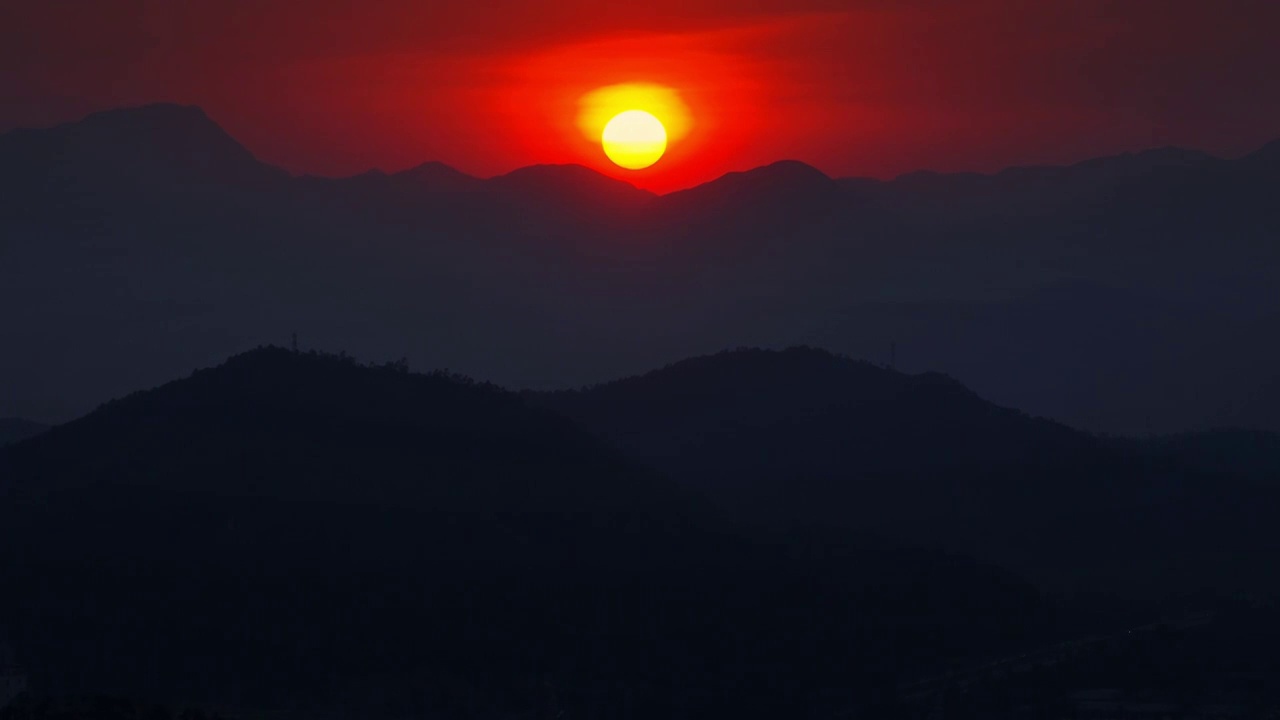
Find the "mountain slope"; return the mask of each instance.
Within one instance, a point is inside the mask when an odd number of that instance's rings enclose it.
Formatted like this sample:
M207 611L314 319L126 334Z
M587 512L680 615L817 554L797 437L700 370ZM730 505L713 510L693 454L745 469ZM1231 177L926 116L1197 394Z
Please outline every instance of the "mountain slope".
M567 217L556 218L561 221L570 220L575 213L590 215L633 211L650 203L655 195L623 181L610 178L582 165L565 165L539 165L521 168L485 181L485 187L491 192L531 209L536 209L539 214L564 213Z
M788 238L823 229L828 218L844 206L845 197L837 183L817 169L797 161L781 161L747 171L730 173L696 187L663 195L653 204L649 229L657 238L670 242L674 237L683 246L723 252L727 249L739 253L750 252L756 248L742 244L747 240ZM724 249L721 245L727 238L736 246Z
M517 396L450 378L402 374L392 369L357 371L338 359L267 349L236 356L217 368L197 372L189 378L106 404L97 411L11 453L4 489L35 500L52 493L79 492L125 475L167 491L237 495L267 495L287 500L385 504L435 511L640 511L659 493L660 480L646 476L569 424L523 404ZM146 457L149 471L143 476L129 474L138 457ZM288 472L272 479L274 466Z
M0 418L0 446L11 444L39 434L47 430L49 426L19 418Z
M687 360L648 374L582 390L535 396L540 401L593 428L621 448L668 471L693 478L737 499L752 495L751 479L781 481L783 475L798 481L831 472L848 476L917 475L976 468L1000 472L1106 456L1104 445L1069 428L989 404L949 377L937 374L906 375L810 348L793 348L785 351L741 350Z
M46 129L16 131L0 137L0 167L5 181L19 187L24 178L29 183L35 178L61 189L110 189L109 184L123 184L134 189L159 182L206 186L255 185L286 179L284 173L259 161L197 107L164 104L93 113L79 122Z
M684 361L652 373L579 391L530 395L534 402L559 410L640 461L654 465L745 518L760 522L818 522L870 530L901 538L965 550L1058 586L1138 590L1237 581L1249 587L1271 586L1261 556L1280 541L1257 507L1277 499L1275 490L1229 474L1214 474L1169 455L1143 456L1088 434L988 403L952 379L935 374L908 375L812 349L796 348L781 352L743 350ZM1214 563L1235 563L1231 580L1218 574Z
M845 533L752 534L720 520L699 501L592 439L585 431L513 394L446 376L411 375L398 366L363 368L345 359L267 349L246 354L151 391L136 393L0 454L0 613L34 685L54 694L105 693L295 717L462 716L492 719L567 714L584 717L667 716L684 711L706 716L775 717L786 707L865 712L892 699L893 678L953 659L1028 644L1048 629L1036 591L1015 575L968 561Z
M393 177L409 182L420 188L433 192L470 192L479 190L483 184L482 180L466 174L440 162L427 162L393 174Z
M762 202L778 202L790 195L792 199L822 200L824 195L829 195L838 188L834 181L816 168L798 161L779 161L765 166L742 172L732 172L696 187L664 195L662 205L724 211L727 207L751 208Z

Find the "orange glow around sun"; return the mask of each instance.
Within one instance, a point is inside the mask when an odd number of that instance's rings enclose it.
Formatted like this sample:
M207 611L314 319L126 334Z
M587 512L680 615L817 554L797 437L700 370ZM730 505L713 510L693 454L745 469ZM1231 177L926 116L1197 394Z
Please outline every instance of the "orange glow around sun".
M658 118L665 130L667 142L674 144L686 136L692 124L689 110L677 91L669 87L650 83L625 83L598 88L579 98L577 124L584 137L593 142L598 142L607 124L622 112L640 110Z
M579 99L577 124L584 137L593 142L600 142L606 156L619 167L630 170L639 170L653 165L662 157L669 145L683 139L692 125L689 109L674 89L653 83L625 83L602 87L587 93Z
M760 102L760 80L747 69L721 36L644 34L632 37L568 44L537 54L502 60L493 71L505 80L490 93L475 96L506 131L505 137L523 156L549 163L576 163L648 190L661 193L688 187L757 160L747 152L755 148L764 122L769 122L768 107ZM645 167L626 167L615 162L603 148L605 126L620 114L635 110L650 114L663 126L667 144L654 163ZM762 158L769 154L767 146L756 151Z

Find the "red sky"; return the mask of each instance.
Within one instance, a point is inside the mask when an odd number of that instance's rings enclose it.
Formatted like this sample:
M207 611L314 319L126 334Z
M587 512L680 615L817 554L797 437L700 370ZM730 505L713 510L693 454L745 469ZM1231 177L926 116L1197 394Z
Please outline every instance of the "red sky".
M662 192L783 158L802 159L835 176L890 176L917 169L992 170L1013 164L1072 161L1114 152L1175 143L1235 156L1280 136L1280 1L1260 0L653 0L641 3L557 0L0 0L0 130L71 120L93 110L158 101L198 104L262 159L299 172L340 176L378 167L391 171L436 159L483 177L539 162L579 162ZM577 97L596 87L624 82L656 82L678 89L693 112L694 128L658 165L636 174L614 168L575 128Z

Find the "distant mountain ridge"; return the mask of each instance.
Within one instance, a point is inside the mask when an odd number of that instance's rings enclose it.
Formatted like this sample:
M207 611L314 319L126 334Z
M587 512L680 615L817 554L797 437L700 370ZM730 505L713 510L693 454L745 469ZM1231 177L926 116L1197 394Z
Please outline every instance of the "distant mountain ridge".
M1272 290L1280 280L1280 213L1270 191L1280 176L1274 144L1234 161L1169 147L1057 167L1012 168L992 175L915 173L892 180L834 179L803 163L785 160L659 197L581 166L534 166L489 179L475 178L439 163L343 178L292 177L257 160L197 108L157 105L93 115L82 122L0 135L0 318L24 352L0 357L8 413L61 420L81 415L100 401L249 346L281 342L295 331L324 349L409 357L420 365L452 367L514 387L567 388L727 347L813 345L877 360L896 342L903 369L945 371L992 400L1082 427L1120 433L1184 431L1224 425L1280 429L1268 398L1278 385L1280 304ZM102 357L87 371L76 362L87 346Z
M801 161L785 160L745 171L734 171L699 185L657 195L580 165L537 165L524 167L484 180L435 160L389 174L374 170L352 176L322 179L347 181L375 174L429 193L471 192L483 189L508 191L543 199L569 196L614 208L636 207L656 198L663 204L708 204L715 206L739 200L749 205L778 192L797 197L826 194L838 188L848 192L874 187L917 188L941 183L952 186L1062 181L1086 173L1101 173L1117 181L1163 169L1216 167L1235 162L1253 166L1267 161L1279 139L1237 160L1224 160L1199 151L1175 147L1165 147L1090 159L1064 166L1014 166L994 173L914 171L886 180L862 178L833 178ZM259 161L196 106L157 103L90 114L80 121L37 129L18 129L0 136L0 156L15 169L28 162L42 168L53 168L63 178L107 177L135 166L139 170L176 173L191 178L221 183L259 183L286 180L290 174ZM57 156L59 163L51 164L47 159Z
M155 104L136 108L104 111L92 114L78 122L37 130L18 130L0 136L0 166L5 174L38 170L69 183L146 180L146 174L163 173L176 180L219 184L264 183L289 177L284 171L260 162L198 107L167 104Z
M20 128L0 135L25 144L40 138L34 147L61 146L61 152L72 154L98 149L89 145L107 139L122 145L121 151L147 152L158 144L164 155L178 167L228 178L256 176L266 166L222 129L199 106L155 103L146 105L95 112L76 121L40 128ZM731 171L708 182L659 195L671 195L716 185L739 188L837 183L910 183L922 178L1016 178L1037 174L1101 168L1139 172L1164 167L1201 167L1230 162L1204 152L1173 145L1088 159L1071 164L1014 166L990 173L965 172L945 173L928 170L911 171L883 181L867 178L833 178L801 160L782 160L750 170ZM387 176L412 181L431 191L450 192L472 187L485 180L433 159ZM488 179L535 177L539 180L561 177L580 186L601 181L585 179L594 175L609 183L631 185L580 165L534 165L510 171ZM1239 159L1254 163L1276 154L1272 149L1280 146L1280 138ZM266 174L281 177L289 174L273 167Z
M479 179L464 173L438 161L430 161L393 174L394 177L406 180L435 192L455 192L474 191L480 189L483 183Z

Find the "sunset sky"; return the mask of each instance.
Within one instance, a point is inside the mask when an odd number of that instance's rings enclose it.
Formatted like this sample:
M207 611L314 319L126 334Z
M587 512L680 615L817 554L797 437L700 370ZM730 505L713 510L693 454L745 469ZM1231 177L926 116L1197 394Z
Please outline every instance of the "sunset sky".
M1068 3L1013 0L656 0L641 3L576 0L382 0L131 0L6 0L0 8L0 130L66 121L100 109L162 101L197 104L262 159L296 172L342 176L377 167L391 171L435 159L484 177L534 163L581 163L663 192L783 158L804 160L835 176L891 176L916 169L991 170L1013 164L1071 161L1121 151L1176 143L1234 156L1280 136L1280 4L1272 0L1076 0ZM577 126L579 98L598 87L627 82L655 83L675 90L690 109L688 133L653 167L634 172L615 168Z

